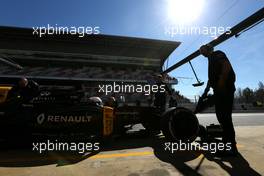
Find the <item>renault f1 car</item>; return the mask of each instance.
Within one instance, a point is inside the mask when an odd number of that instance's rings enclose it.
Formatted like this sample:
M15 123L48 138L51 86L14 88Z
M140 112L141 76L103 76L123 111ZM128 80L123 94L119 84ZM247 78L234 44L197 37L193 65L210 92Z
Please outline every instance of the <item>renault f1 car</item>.
M167 139L175 141L179 140L186 141L194 141L199 134L204 134L204 128L200 125L196 116L193 112L185 108L179 107L173 107L162 113L156 107L130 106L121 106L115 108L103 105L99 98L91 98L87 101L82 101L82 95L75 91L57 89L45 90L41 90L39 95L35 97L29 102L24 102L20 96L15 97L12 101L6 99L7 95L11 88L10 86L2 86L0 89L0 139L4 140L23 139L39 140L47 137L54 136L65 139L75 139L80 136L86 139L104 139L109 138L115 134L120 134L124 132L125 126L141 123L149 131L162 131Z

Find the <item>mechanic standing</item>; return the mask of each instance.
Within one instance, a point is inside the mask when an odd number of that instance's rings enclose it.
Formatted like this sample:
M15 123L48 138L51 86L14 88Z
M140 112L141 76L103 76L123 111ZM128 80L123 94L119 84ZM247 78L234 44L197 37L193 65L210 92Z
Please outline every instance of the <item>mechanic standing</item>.
M166 102L167 92L170 96L172 94L170 89L168 85L165 83L163 75L159 74L157 75L155 75L155 80L156 84L159 88L157 92L154 95L155 99L154 100L154 106L158 108L161 111L159 112L164 112L166 109L166 104L167 100ZM163 84L165 90L163 93L160 88Z
M215 101L215 109L217 118L223 130L223 142L226 144L231 142L231 150L219 151L218 150L218 154L223 155L227 155L236 156L238 153L237 146L236 148L235 132L232 120L232 110L234 97L235 87L235 74L233 69L227 57L224 52L220 51L214 51L214 48L210 45L204 45L200 47L200 53L204 56L208 58L208 82L202 97L205 97L211 88L213 89Z

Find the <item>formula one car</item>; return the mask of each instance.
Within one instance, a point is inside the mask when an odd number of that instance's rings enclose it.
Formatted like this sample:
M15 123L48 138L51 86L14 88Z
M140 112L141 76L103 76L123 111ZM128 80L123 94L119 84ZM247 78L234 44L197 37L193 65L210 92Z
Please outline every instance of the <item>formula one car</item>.
M204 133L204 127L200 126L196 116L193 112L185 108L179 107L168 108L166 112L162 113L155 107L131 106L122 106L115 108L103 105L99 97L95 97L89 98L88 101L82 101L82 94L74 90L48 89L41 90L40 94L28 102L24 102L22 97L18 96L11 100L6 100L7 93L12 88L8 86L2 86L0 89L1 94L0 105L0 139L7 141L17 141L17 139L22 139L38 140L47 139L47 137L56 137L56 139L75 140L79 137L81 138L99 140L109 138L116 134L124 133L126 126L141 123L147 131L162 131L166 138L173 141L181 140L188 142L195 140L197 136Z
M22 97L18 96L9 100L5 100L10 87L6 86L1 88L1 95L0 116L0 123L1 139L11 139L21 137L27 138L35 136L42 137L52 135L68 138L76 136L76 134L92 138L96 137L109 136L112 132L113 108L101 105L94 101L80 102L80 94L62 90L42 90L39 95L28 102L24 102Z
M123 125L138 123L142 123L147 130L161 130L167 139L177 140L192 141L200 134L204 134L204 131L215 131L213 126L207 130L199 124L196 115L191 111L185 108L173 107L162 113L155 107L142 107L138 106L126 107L127 106L113 108L103 105L95 101L81 102L79 97L74 93L66 93L62 94L57 91L44 90L30 102L25 102L18 96L12 101L6 101L6 96L11 87L5 86L0 88L0 104L0 139L12 137L25 136L32 136L32 134L40 134L41 137L49 134L64 135L68 138L70 134L80 133L91 137L95 136L101 138L108 137L115 133L119 133ZM214 47L234 36L237 37L249 29L257 25L264 17L264 9L262 8L230 29L231 33L227 31L210 42L208 44ZM198 49L186 57L162 72L163 74L167 73L189 62L201 54ZM11 62L5 59L0 58L0 61L8 65L21 69L19 65ZM206 106L205 100L200 99L200 105L196 110L197 113ZM198 82L194 86L203 85L194 74ZM213 100L209 98L208 101Z

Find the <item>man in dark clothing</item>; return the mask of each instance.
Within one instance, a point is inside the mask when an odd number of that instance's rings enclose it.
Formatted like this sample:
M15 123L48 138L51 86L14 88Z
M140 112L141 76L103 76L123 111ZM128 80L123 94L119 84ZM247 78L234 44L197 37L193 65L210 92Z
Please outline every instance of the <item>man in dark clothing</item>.
M206 97L211 87L213 89L215 101L215 105L216 115L219 122L222 127L223 131L223 142L227 144L227 143L231 143L231 150L223 152L218 152L222 154L233 155L237 155L238 151L237 150L235 136L235 131L233 126L232 117L232 110L234 97L235 87L235 74L231 65L227 57L224 52L220 51L214 51L213 47L209 45L204 45L200 47L200 53L204 56L208 58L208 81L207 86L204 92L202 97Z
M18 98L18 97L22 98L22 101L25 102L29 101L33 98L39 94L39 85L35 82L31 80L28 80L28 79L24 77L19 80L18 84L13 87L12 88L9 92L7 96L7 101L9 101L13 99L14 98Z
M154 102L154 106L158 108L161 112L164 112L166 108L166 100L167 92L170 96L171 95L171 91L169 87L164 81L164 79L162 75L156 75L155 79L156 83L156 84L159 88L157 92L153 95L155 96ZM163 84L164 86L165 91L161 91L160 87L162 86Z
M171 95L169 101L169 107L177 107L177 97L176 99L177 95L177 92L176 94L175 89L171 89Z

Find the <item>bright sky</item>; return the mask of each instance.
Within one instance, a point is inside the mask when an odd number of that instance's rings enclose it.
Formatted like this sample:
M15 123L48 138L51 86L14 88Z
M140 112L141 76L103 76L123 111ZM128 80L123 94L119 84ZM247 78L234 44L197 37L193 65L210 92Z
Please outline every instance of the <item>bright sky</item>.
M29 27L53 25L64 26L100 26L100 32L104 34L130 36L157 39L176 41L183 42L180 46L169 58L168 66L172 65L197 49L202 45L214 39L208 35L189 34L185 35L179 34L172 36L165 32L168 27L181 25L188 26L209 27L231 27L260 9L264 7L264 0L161 0L157 1L153 0L79 0L72 1L58 0L57 1L51 0L42 1L28 0L26 1L16 0L1 1L0 12L0 26L6 26ZM236 87L247 87L256 88L259 81L264 81L264 57L264 22L243 34L238 38L233 38L220 45L216 48L225 52L229 58L237 75ZM178 77L190 77L194 79L180 79L178 84L175 88L180 91L183 95L193 98L193 95L199 94L203 91L204 87L193 88L191 84L195 82L194 76L189 65L186 64L176 70L172 71L170 75ZM207 82L207 59L201 56L192 61L199 78L203 81Z

